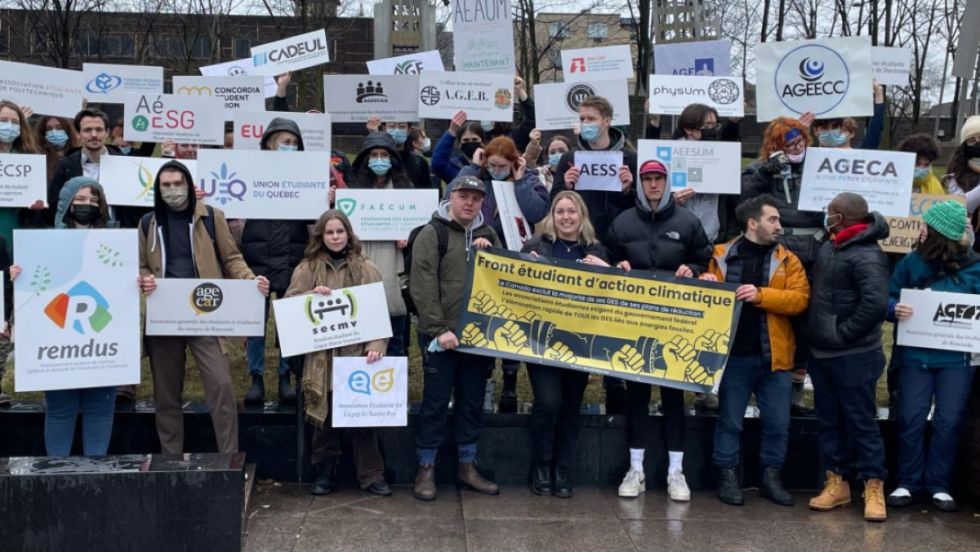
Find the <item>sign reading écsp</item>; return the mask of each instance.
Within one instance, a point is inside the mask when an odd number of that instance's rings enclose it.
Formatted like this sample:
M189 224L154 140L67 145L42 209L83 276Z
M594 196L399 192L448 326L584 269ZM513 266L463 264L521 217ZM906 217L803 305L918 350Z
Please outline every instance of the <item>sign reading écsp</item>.
M322 29L315 31L250 48L254 70L253 74L268 76L272 76L324 64L330 62L328 45L325 30Z
M407 425L408 375L408 357L386 357L369 365L365 356L360 357L334 357L332 368L332 404L331 415L333 427L398 427Z
M263 336L265 331L264 298L258 290L255 280L231 280L219 279L211 280L172 278L160 278L157 283L157 289L146 299L146 335L177 336Z
M325 110L330 113L334 122L366 122L373 116L378 116L384 121L395 122L413 122L419 120L417 95L418 87L418 75L324 75L323 80Z
M84 63L83 70L86 97L90 102L105 103L124 103L127 93L158 94L163 94L164 76L163 67Z
M682 113L685 107L693 103L705 104L715 108L720 117L740 117L744 115L744 96L743 85L740 79L725 77L679 76L654 74L649 77L649 113L678 115Z
M117 155L106 155L101 158L100 165L100 184L104 189L108 205L147 207L153 208L154 204L154 187L157 174L163 165L174 160L167 158L135 157ZM196 160L179 160L189 170L192 176L196 175Z
M471 120L512 122L513 118L513 91L514 77L510 74L445 72L424 72L419 75L418 102L419 117L450 120L458 111L465 111Z
M46 175L47 169L46 156L37 154L0 154L0 207L17 208L27 208L40 199L47 206Z
M221 100L215 98L172 95L160 95L128 94L126 100L124 110L124 139L134 142L162 142L169 139L179 144L224 145L224 111Z
M173 92L177 95L212 97L218 98L222 101L226 118L235 111L243 110L254 111L265 111L265 103L263 77L258 76L248 77L211 77L173 76Z
M579 122L579 108L581 101L590 96L600 96L606 98L613 107L612 125L630 125L629 115L628 85L624 78L614 80L594 80L560 83L538 84L534 85L536 127L540 130L561 130L574 128Z
M916 154L908 152L894 152L874 150L825 148L809 147L807 151L803 169L799 202L799 210L821 212L835 196L842 192L852 192L860 195L866 199L869 209L886 216L908 217L910 210L910 202Z

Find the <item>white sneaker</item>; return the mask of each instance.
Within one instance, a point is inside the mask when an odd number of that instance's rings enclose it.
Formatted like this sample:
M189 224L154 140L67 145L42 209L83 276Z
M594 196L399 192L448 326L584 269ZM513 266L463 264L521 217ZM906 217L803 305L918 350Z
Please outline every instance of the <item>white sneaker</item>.
M668 493L670 498L675 501L684 502L690 501L690 491L683 472L677 471L668 474Z
M646 490L645 483L645 474L641 471L637 471L631 467L625 476L618 490L618 496L625 498L635 498Z

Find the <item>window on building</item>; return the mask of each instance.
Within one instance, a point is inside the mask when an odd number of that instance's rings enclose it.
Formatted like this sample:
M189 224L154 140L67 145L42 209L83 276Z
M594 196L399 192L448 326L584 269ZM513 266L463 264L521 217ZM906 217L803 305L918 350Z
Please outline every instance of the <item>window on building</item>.
M174 57L179 59L184 58L189 48L191 58L208 58L210 54L210 40L206 37L195 37L193 45L185 43L182 37L172 36L154 36L154 53L159 57Z
M569 26L565 23L560 21L556 21L549 24L549 36L553 38L559 38L559 39L568 37L570 33Z
M126 35L110 35L102 37L101 44L99 49L103 57L126 58L134 58L134 40L132 36Z
M589 39L600 41L608 38L608 27L606 23L589 23L587 27L587 35Z
M234 59L242 59L251 57L250 49L252 45L251 39L236 37L234 40Z

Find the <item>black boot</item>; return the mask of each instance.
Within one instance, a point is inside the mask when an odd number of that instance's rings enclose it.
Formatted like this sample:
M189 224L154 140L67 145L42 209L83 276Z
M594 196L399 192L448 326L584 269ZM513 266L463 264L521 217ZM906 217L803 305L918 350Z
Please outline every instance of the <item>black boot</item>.
M279 375L278 391L279 395L280 403L291 403L295 402L296 396L295 391L291 383L289 372Z
M759 490L759 495L764 497L779 505L788 506L793 506L794 502L789 492L783 487L779 468L771 467L766 467L763 472Z
M252 374L252 383L244 398L244 403L247 405L262 405L264 402L264 385L263 376L259 374Z
M549 462L541 461L536 461L532 473L532 490L535 494L542 495L550 495L553 490L551 476L551 467Z
M573 494L571 480L567 468L559 464L556 464L554 470L554 493L557 498L571 498Z
M743 494L738 479L736 468L720 468L719 472L718 491L718 497L723 503L740 506L744 504Z
M501 395L498 406L498 413L516 413L517 409L517 371L504 370L503 375L503 382Z
M316 465L317 476L312 485L311 490L311 494L316 495L324 495L328 494L334 490L335 483L336 459L331 458Z

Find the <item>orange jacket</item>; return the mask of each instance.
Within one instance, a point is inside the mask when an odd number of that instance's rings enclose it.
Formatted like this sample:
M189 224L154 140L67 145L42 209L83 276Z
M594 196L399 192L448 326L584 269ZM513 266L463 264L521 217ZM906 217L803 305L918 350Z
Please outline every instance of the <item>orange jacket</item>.
M769 285L759 288L759 299L755 306L765 311L766 315L762 322L762 329L768 336L768 340L762 339L763 356L771 361L772 371L792 369L794 364L795 340L790 318L801 313L806 309L809 297L809 285L805 271L799 259L780 244L773 249L763 277L768 277ZM740 236L724 244L716 245L707 272L715 275L719 281L725 281L728 270L729 257Z

